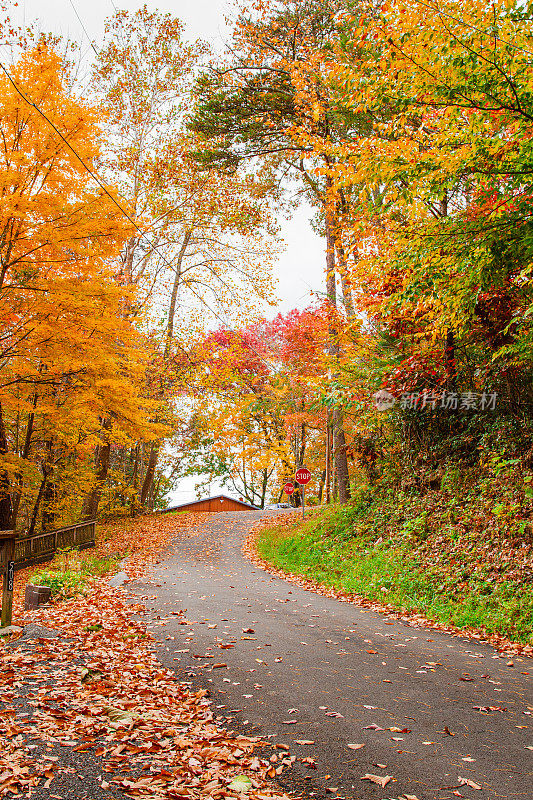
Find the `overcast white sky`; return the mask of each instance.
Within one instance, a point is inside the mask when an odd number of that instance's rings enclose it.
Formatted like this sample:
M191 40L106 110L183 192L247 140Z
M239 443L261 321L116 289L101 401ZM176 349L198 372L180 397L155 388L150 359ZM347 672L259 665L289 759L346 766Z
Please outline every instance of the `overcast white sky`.
M284 220L282 224L282 234L286 247L279 259L276 270L276 277L278 281L277 293L280 299L279 307L268 312L269 316L281 311L285 312L295 307L303 308L311 303L315 292L322 292L324 280L324 241L315 235L309 224L310 211L305 207L296 211L290 220ZM79 42L86 57L90 59L92 52L86 32L97 48L103 33L105 19L114 13L115 8L135 11L145 3L134 0L18 0L18 7L11 12L12 19L20 24L38 21L38 26L44 31L51 31L68 39ZM224 40L228 33L225 21L226 14L231 14L232 3L221 0L147 0L146 4L150 10L168 12L178 17L186 27L186 35L189 40L200 38L208 41L218 50L222 49ZM182 483L171 499L171 503L179 503L194 499L194 478ZM213 484L210 493L215 494L221 489Z
M279 260L276 271L280 301L279 310L286 311L295 307L304 307L313 301L313 291L322 291L324 280L324 243L312 230L309 224L309 209L303 208L295 212L292 219L282 223L282 235L287 246ZM18 23L38 21L42 31L52 31L81 44L87 57L91 56L90 44L83 28L97 46L103 32L105 19L114 13L115 8L135 11L145 3L134 0L18 0L18 7L13 10L12 16ZM151 9L170 13L178 17L186 27L186 37L191 40L201 38L208 41L217 49L221 49L228 32L225 22L225 16L231 13L232 3L224 0L147 0L146 5Z

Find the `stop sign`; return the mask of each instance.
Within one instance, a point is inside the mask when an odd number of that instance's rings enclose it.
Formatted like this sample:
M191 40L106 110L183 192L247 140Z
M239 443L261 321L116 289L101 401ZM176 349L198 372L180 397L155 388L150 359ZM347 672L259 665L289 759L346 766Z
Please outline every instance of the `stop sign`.
M287 495L291 495L294 491L294 486L291 482L287 482L283 488L283 490Z
M311 473L306 467L302 467L297 470L295 477L297 482L301 485L306 485L311 479Z

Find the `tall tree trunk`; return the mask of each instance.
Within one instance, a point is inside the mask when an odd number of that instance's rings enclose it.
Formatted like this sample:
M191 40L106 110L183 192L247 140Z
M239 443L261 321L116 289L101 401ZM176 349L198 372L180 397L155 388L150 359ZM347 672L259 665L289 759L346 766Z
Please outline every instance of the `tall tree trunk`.
M263 477L262 484L261 497L260 508L264 510L268 479L268 475L266 467L263 471Z
M339 500L341 504L347 503L351 496L348 464L346 450L346 441L344 432L342 410L334 409L332 413L333 443L333 455L337 480ZM327 246L326 257L326 284L327 296L329 303L335 312L337 306L336 297L335 250L335 232L331 212L326 211L326 242ZM332 322L330 329L330 354L338 361L340 354L340 347L336 322Z
M130 506L130 516L135 516L137 501L139 477L140 448L140 444L137 443L133 451L133 460L132 483L132 494Z
M28 417L24 444L21 455L21 458L25 460L28 459L30 450L35 418L35 410L38 398L37 392L34 392L32 399L32 409ZM18 488L13 497L11 527L15 531L19 507L22 496L22 489L23 479L21 474L18 475Z
M456 358L455 337L452 329L448 329L446 333L445 358L446 382L446 389L451 392L457 392ZM442 219L448 216L448 193L446 189L439 202L439 215Z
M347 276L347 262L344 247L341 245L337 245L337 250L339 265L339 272L341 279L343 302L348 319L352 319L355 315L355 311L352 297L351 288Z
M43 468L43 478L42 478L37 497L35 501L34 506L32 513L30 524L28 531L28 538L34 534L38 515L42 499L48 479L48 475L44 466Z
M169 358L171 350L176 309L177 295L181 278L182 265L192 234L192 229L186 229L177 259L174 279L169 308L164 353L164 358L165 362ZM140 505L144 507L152 495L153 485L158 458L161 445L161 442L152 442L150 448L150 453L147 467L140 494Z
M319 481L318 499L318 503L321 504L323 499L327 472L326 473L326 469L324 469L321 475L320 482Z
M457 378L456 365L455 342L454 331L448 328L446 335L445 359L446 379L446 387L449 392L457 392Z
M44 487L42 495L42 531L53 530L56 519L56 513L50 508L56 499L56 484L53 479L54 471L54 463L53 440L49 439L46 444L47 460L47 464L44 472L45 476Z
M154 479L160 446L160 442L152 442L151 444L149 457L146 471L141 490L140 501L141 506L145 506L150 494Z
M330 505L331 499L331 464L332 460L331 457L331 429L330 414L329 410L327 415L326 436L326 454L325 477L325 495L326 503Z
M165 360L169 357L171 344L172 342L176 308L177 296L181 278L182 265L192 233L192 229L186 229L177 260L169 308L164 355Z
M12 508L10 490L10 481L8 472L4 469L0 469L0 530L8 530L11 523L12 515ZM6 455L8 450L8 446L1 404L0 405L0 457Z
M104 432L104 443L98 447L96 455L95 474L95 483L85 500L82 509L82 518L87 519L92 519L96 517L103 490L109 471L111 447L109 435L112 425L112 419L108 418L104 420L102 427Z

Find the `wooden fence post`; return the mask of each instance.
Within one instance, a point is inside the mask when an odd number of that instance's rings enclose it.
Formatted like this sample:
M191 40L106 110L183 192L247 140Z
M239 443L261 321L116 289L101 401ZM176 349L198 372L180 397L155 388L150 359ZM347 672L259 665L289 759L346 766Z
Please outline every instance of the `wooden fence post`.
M12 622L12 611L14 580L14 574L15 534L13 531L0 531L1 552L0 567L3 577L2 598L0 627L4 628L10 626Z

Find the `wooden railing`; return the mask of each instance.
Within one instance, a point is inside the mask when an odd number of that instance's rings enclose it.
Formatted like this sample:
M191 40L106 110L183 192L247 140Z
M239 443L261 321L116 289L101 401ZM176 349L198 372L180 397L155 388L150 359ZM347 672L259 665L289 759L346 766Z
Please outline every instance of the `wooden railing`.
M75 548L80 550L95 546L95 538L96 520L92 519L51 531L27 537L17 538L15 542L15 569L44 561L52 557L57 550L65 548Z

